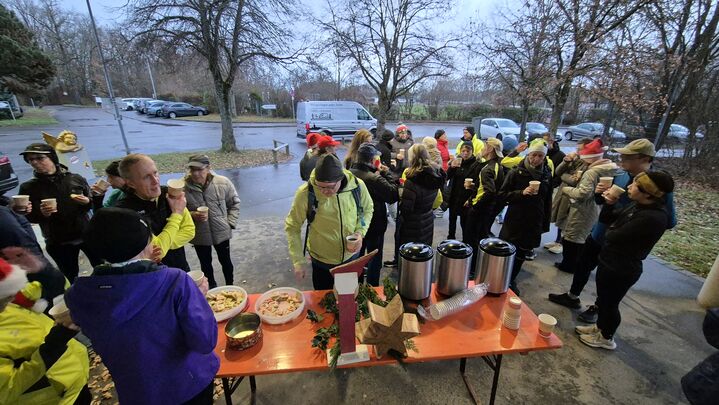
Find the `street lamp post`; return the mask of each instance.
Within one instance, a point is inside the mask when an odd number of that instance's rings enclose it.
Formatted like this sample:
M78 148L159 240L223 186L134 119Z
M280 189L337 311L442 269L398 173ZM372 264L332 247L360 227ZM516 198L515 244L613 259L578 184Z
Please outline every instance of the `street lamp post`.
M153 94L153 99L157 99L157 94L154 80L151 68L149 61L149 59L146 59L147 68L149 73L149 75L151 82Z
M103 53L97 29L91 7L90 0L86 0L88 10L98 48L98 52L102 62L105 78L111 102L114 108L115 118L119 126L120 130L126 153L128 156L131 152L127 141L122 122L122 118L115 98L113 89L106 62Z

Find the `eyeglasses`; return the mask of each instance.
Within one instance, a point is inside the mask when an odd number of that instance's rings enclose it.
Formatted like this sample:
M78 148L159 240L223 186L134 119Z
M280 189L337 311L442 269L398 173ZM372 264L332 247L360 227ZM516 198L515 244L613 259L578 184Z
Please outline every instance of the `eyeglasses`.
M337 183L335 183L331 186L324 186L316 185L318 189L319 189L322 191L334 191L337 185Z

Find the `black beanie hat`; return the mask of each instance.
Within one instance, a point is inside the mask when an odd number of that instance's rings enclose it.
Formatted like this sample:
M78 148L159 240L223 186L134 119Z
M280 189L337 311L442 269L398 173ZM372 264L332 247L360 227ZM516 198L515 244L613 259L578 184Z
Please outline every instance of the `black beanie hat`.
M150 241L151 233L148 225L136 211L123 208L108 207L97 211L90 221L84 235L84 241L91 253L101 259L110 263L122 263L135 257L143 251Z
M446 133L445 130L441 129L437 129L434 135L435 140L436 139L440 139L439 138Z
M468 126L464 128L473 136L475 135L475 128L472 126Z
M650 171L646 172L647 176L651 179L662 192L666 193L670 193L674 191L675 184L673 179L671 175L667 172L663 170L658 170L654 171Z
M23 157L26 162L28 162L27 158L27 154L43 154L48 156L56 165L60 163L56 152L54 148L48 144L40 143L32 143L25 148L25 150L20 153Z
M385 141L390 141L394 138L394 134L391 130L385 129L381 136L381 139Z
M381 155L381 152L371 143L363 143L359 148L357 153L359 161L365 163L372 163L375 157Z
M108 175L116 176L117 177L121 177L120 173L119 172L119 168L120 160L118 160L111 162L105 169L105 173Z
M326 154L321 156L318 160L314 171L315 175L315 180L321 182L328 182L328 183L340 181L344 178L343 166L337 157L332 154Z

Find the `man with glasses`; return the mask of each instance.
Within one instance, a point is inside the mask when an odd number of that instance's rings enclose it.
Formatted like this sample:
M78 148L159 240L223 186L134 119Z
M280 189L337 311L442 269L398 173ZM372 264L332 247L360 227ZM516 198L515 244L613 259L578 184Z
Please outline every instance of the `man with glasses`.
M232 230L236 228L239 215L240 200L233 184L228 178L211 172L209 157L205 155L194 155L189 158L188 166L189 172L185 179L185 189L187 200L187 207L190 212L195 224L195 236L190 242L194 247L200 261L201 268L208 280L210 289L217 287L212 264L212 247L214 247L221 265L226 285L232 285L234 269L230 254L230 240L232 236Z
M549 300L558 304L574 309L582 308L579 296L589 279L591 272L597 267L599 255L609 223L603 222L602 218L608 217L605 212L611 211L616 207L622 207L628 205L631 201L627 192L617 199L608 194L602 194L611 187L600 183L595 187L595 202L602 206L599 220L594 226L591 233L586 239L582 253L574 270L573 280L569 292L562 294L549 294ZM656 151L653 143L647 139L639 139L631 142L624 147L612 149L612 151L620 154L620 166L624 171L614 177L613 183L626 191L636 175L650 171ZM673 193L669 192L663 197L666 208L670 217L668 230L676 226L676 216L673 198ZM597 319L597 305L590 305L587 310L578 315L578 319L587 323L595 323Z
M26 162L31 165L34 171L34 177L20 185L19 194L29 196L30 204L26 207L12 206L14 212L26 216L29 221L40 225L46 244L46 249L68 281L73 282L79 272L78 254L81 249L94 266L100 264L86 249L81 237L89 221L89 212L91 208L90 188L85 178L77 174L70 173L66 167L60 163L55 150L49 145L41 143L29 144L21 154Z
M312 270L312 282L315 290L332 289L334 281L329 269L355 259L358 255L373 216L373 202L364 182L348 170L344 169L342 164L334 154L321 155L309 181L298 188L290 211L285 221L285 230L287 237L290 256L298 280L304 278L308 269L308 261L305 255L309 251ZM308 223L304 241L302 237L302 224Z

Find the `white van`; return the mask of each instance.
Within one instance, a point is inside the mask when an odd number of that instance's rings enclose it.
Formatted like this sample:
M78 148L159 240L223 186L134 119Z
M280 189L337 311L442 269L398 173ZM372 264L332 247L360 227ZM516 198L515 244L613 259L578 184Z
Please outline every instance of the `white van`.
M308 132L316 132L323 131L328 135L335 137L339 137L352 136L357 130L365 128L374 134L377 126L377 122L363 106L356 102L350 101L305 101L297 103L297 137L304 139Z

